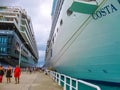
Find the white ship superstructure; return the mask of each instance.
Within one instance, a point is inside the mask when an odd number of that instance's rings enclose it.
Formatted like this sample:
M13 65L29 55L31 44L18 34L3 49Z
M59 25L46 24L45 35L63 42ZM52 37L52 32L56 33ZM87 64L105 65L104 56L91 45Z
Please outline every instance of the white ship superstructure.
M46 62L44 66L45 67L49 68L58 72L61 73L71 76L78 79L90 80L99 81L109 82L120 83L120 52L120 40L119 36L120 32L120 24L119 26L120 20L119 21L120 13L120 0L54 0L53 4L52 17L52 24L50 36L47 43L46 54Z
M25 52L22 52L24 59L27 55L27 53L30 59L30 56L32 60L33 58L33 62L31 63L35 62L33 63L37 63L38 57L38 53L35 39L34 35L33 28L32 24L31 19L27 14L25 10L20 8L21 7L2 7L4 6L0 7L0 31L1 33L5 33L7 31L11 31L15 32L15 33L18 37L20 39L15 42L13 42L18 44L18 48L20 49L20 47L23 43L24 45L27 49L25 49ZM26 54L24 57L24 53L26 52Z

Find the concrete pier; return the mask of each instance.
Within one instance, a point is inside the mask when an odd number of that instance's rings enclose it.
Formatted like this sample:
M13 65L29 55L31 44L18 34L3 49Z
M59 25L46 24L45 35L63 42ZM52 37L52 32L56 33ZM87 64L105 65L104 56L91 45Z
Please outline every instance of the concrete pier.
M63 90L63 88L58 85L58 84L51 79L49 75L46 75L42 72L32 72L31 74L26 72L22 72L21 75L20 79L20 83L19 84L15 84L15 81L13 76L11 79L11 83L7 83L7 81L5 76L4 74L3 81L4 82L0 83L0 90Z

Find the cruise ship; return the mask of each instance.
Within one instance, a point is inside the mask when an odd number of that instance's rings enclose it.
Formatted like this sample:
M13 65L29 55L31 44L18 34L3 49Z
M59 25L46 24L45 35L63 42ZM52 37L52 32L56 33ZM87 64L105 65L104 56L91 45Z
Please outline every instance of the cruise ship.
M48 40L47 43L46 52L45 63L44 67L54 70L58 72L72 77L78 79L80 79L88 81L107 83L110 85L120 85L120 37L119 39L120 31L120 24L119 26L120 20L120 0L53 0L52 15L51 13L52 18L52 22L50 35ZM117 89L112 89L108 88L110 89L103 89L106 90L115 90Z
M37 64L38 60L38 53L35 39L31 19L27 14L27 12L23 9L19 7L11 7L1 6L0 9L0 63L2 64L6 64L14 66L16 65L20 65L20 67L33 66L35 66Z

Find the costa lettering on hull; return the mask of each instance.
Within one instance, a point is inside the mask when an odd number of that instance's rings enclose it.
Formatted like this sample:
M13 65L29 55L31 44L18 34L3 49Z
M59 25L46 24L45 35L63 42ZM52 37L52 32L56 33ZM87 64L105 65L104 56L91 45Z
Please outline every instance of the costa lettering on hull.
M104 17L102 16L106 16L117 11L117 9L113 4L109 4L111 5L108 5L102 8L96 12L97 13L92 14L93 19L97 20L98 19ZM119 0L119 1L120 1L120 0Z

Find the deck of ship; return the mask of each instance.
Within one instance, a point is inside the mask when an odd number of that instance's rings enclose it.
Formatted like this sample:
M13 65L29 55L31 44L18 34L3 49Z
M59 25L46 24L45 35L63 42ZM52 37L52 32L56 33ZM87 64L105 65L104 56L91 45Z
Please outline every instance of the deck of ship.
M3 81L4 82L0 83L0 90L63 90L63 88L58 85L58 84L51 79L49 75L46 75L42 72L32 72L31 74L26 72L22 72L21 74L20 83L19 84L15 84L15 81L13 77L12 76L11 83L7 83L7 81L5 76L4 74Z

